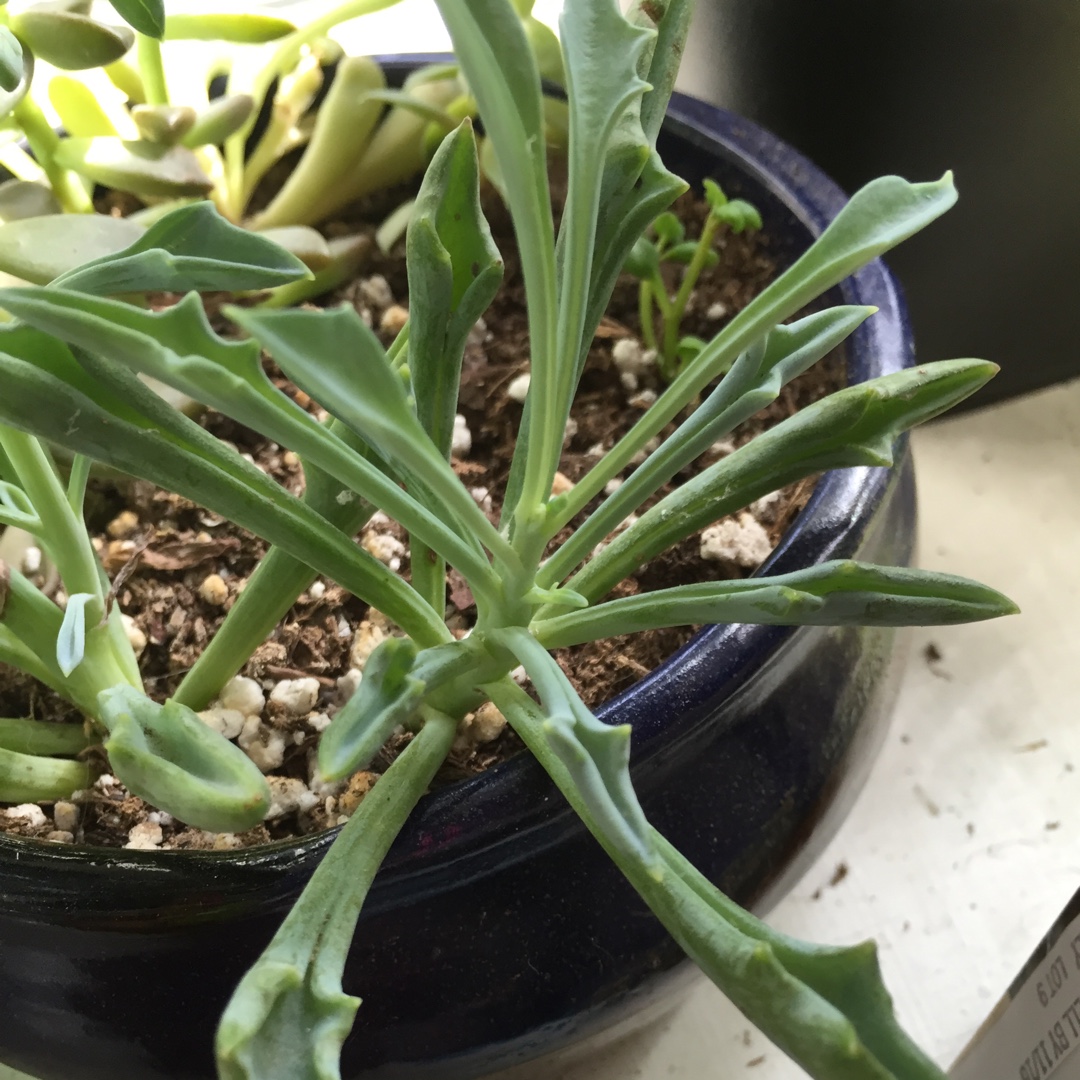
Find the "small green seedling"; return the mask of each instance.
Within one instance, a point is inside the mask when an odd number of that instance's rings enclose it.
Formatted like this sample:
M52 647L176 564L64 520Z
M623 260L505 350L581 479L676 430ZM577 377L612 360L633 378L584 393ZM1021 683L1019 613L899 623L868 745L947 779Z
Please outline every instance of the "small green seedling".
M637 241L624 267L626 271L639 279L639 318L645 346L655 353L657 366L664 380L669 383L706 345L700 338L679 333L694 289L703 271L716 265L719 259L714 246L717 231L722 223L734 234L762 227L760 214L751 204L741 199L729 200L715 181L706 178L703 187L709 209L700 237L695 241L687 239L685 227L675 213L666 210L654 220L648 233ZM683 267L676 294L671 296L663 271L664 264ZM661 324L659 336L656 327L657 315Z

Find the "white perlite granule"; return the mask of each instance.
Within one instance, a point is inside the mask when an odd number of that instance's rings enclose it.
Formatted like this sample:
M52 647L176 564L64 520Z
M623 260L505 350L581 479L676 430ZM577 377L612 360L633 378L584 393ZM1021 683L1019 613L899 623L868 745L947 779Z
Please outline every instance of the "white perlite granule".
M737 519L726 519L704 530L701 537L700 555L702 559L716 561L732 561L743 568L754 568L764 561L772 551L772 545L764 528L749 514L744 512L739 514Z

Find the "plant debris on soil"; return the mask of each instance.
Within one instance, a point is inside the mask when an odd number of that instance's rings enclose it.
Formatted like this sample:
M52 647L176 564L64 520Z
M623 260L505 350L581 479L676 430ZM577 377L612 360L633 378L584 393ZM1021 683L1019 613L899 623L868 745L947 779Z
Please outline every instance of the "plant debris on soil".
M366 657L395 627L383 616L331 582L318 578L202 718L237 742L268 776L274 799L267 821L244 834L211 834L186 826L129 793L111 774L101 749L87 751L102 773L92 787L58 803L0 809L0 832L111 847L230 849L314 832L344 822L412 735L396 734L370 765L343 783L324 785L315 778L314 754L319 734L358 684ZM140 481L123 484L96 480L88 502L88 521L140 660L147 692L159 701L168 697L208 643L265 552L265 543L187 500ZM529 348L523 288L509 218L499 202L490 199L486 211L506 265L504 285L466 347L452 466L484 511L497 522L521 418ZM557 482L563 489L579 480L654 401L662 385L640 342L635 281L623 278L594 340L567 430ZM763 561L808 498L814 483L806 481L767 497L656 558L618 586L614 594L627 595L697 581L744 577ZM721 233L716 244L720 262L700 278L682 331L709 340L775 275L766 235ZM680 649L698 628L680 627L559 650L557 658L590 708L620 693ZM375 253L363 277L336 292L329 303L350 302L388 344L408 316L405 259ZM843 385L843 359L837 352L785 388L774 404L747 422L672 482L677 485L778 421ZM451 754L435 781L440 786L483 771L523 749L496 709L490 705L467 717ZM295 494L304 488L298 456L211 410L199 421ZM0 665L0 715L78 721L78 712L30 678ZM408 578L408 537L397 525L378 512L356 538L369 552ZM448 576L447 621L454 633L467 633L476 612L467 584L452 570ZM31 548L22 566L48 593L63 601L37 549ZM688 194L675 207L694 237L708 208ZM315 413L320 410L266 362L279 387Z

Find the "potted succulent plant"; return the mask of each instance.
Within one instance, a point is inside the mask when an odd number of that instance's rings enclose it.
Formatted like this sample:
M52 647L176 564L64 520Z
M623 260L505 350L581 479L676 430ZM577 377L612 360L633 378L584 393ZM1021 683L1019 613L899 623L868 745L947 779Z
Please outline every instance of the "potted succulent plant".
M319 571L380 610L405 632L382 643L319 743L320 772L330 780L354 773L401 727L412 737L337 835L235 855L105 854L5 840L0 952L9 1020L0 1055L43 1076L99 1076L117 1063L132 1077L212 1075L206 1019L250 962L217 1030L220 1077L478 1076L561 1022L586 1028L613 998L655 993L678 945L811 1076L911 1080L942 1075L895 1024L871 946L816 948L776 933L724 896L709 877L731 876L744 895L762 889L826 794L881 674L892 626L993 617L1014 610L997 592L963 579L854 560L853 555L906 558L909 479L884 477L902 432L975 391L994 366L969 359L903 368L902 310L882 268L871 265L841 304L785 321L952 205L953 186L882 179L857 194L792 264L714 338L689 353L652 406L572 490L551 489L584 356L618 275L645 229L684 187L655 152L691 4L645 2L627 19L613 0L570 0L562 23L570 132L567 193L558 240L552 218L539 71L518 13L508 0L445 0L440 6L491 145L517 236L530 319L531 387L501 521L492 521L449 467L463 344L497 287L502 263L479 208L477 147L467 121L442 140L418 194L407 240L411 320L387 351L351 308L277 311L235 305L225 313L246 339L222 338L209 324L197 290L260 290L308 272L269 240L226 223L207 203L173 209L130 245L38 286L0 290L0 305L16 320L0 329L0 520L37 534L57 566L68 599L64 610L6 567L0 614L0 656L66 696L93 722L91 735L23 720L0 732L5 778L30 798L86 782L70 752L103 732L111 769L133 792L194 825L231 832L261 819L270 796L252 761L195 716ZM162 486L230 518L274 545L196 667L164 706L148 696L80 514L91 459ZM854 475L829 480L764 575L606 599L613 586L652 555L788 481L837 467ZM762 632L720 628L601 719L580 701L550 651L577 642L661 625L756 623ZM668 492L666 482L874 314L867 301L891 307L892 325L856 338L854 374L876 376L820 400ZM494 702L589 832L573 825L535 765L517 763L421 802L462 721ZM139 376L155 378L297 452L308 486L299 500L146 388ZM803 164L749 128L719 144L764 210L821 227L837 207L827 186L796 204L784 184ZM406 582L350 540L375 507L396 519L411 535L412 579ZM788 749L754 747L754 720L767 743L799 732L836 741L799 786L770 797ZM732 786L731 815L770 816L753 833L775 846L761 855L723 847L707 788ZM478 611L470 634L451 634L444 620L447 563L467 582ZM260 363L261 350L331 417L325 425L272 386ZM525 969L570 956L559 983L514 995ZM577 971L565 937L596 942L603 985ZM371 1022L337 1062L358 1003L345 992L361 974ZM177 1013L150 1031L143 1005L163 989ZM160 311L129 303L131 293L188 292ZM513 930L488 957L480 932L487 916ZM490 978L461 980L446 958L473 955ZM17 973L47 955L54 973L33 989ZM65 485L51 464L50 444L76 455ZM886 632L784 633L773 627L857 626ZM356 917L388 852L390 875L373 891L354 945ZM613 892L619 915L605 901L620 871L640 899ZM71 1029L41 1031L62 1001ZM646 751L631 780L631 727ZM367 981L374 948L385 993ZM422 1021L457 991L458 1008ZM595 842L619 871L596 868ZM648 821L635 782L664 829ZM303 888L276 934L270 926ZM523 667L535 697L510 675ZM661 831L688 841L689 859Z

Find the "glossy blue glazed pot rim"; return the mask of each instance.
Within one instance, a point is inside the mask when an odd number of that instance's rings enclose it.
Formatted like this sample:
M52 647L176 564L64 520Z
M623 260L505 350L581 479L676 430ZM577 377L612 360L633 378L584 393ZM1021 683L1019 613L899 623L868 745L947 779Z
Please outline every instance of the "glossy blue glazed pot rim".
M523 857L582 827L531 755L524 753L482 774L425 796L395 843L375 890L425 879L424 891L438 889L445 875L454 876L467 856L471 873ZM126 879L140 877L139 907L145 906L148 873L167 894L175 871L189 878L200 864L232 902L283 903L295 892L295 880L280 880L283 869L309 873L336 835L336 828L319 835L232 852L110 850L0 837L0 860L21 876L41 876L62 865L69 874L98 876L108 869L111 885L98 892L93 907L122 903ZM692 732L695 721L748 685L796 634L789 628L725 625L704 630L665 664L598 710L604 720L630 723L634 730L634 771L671 741ZM802 247L819 234L847 201L842 190L801 154L752 122L678 93L673 96L663 138L738 168L752 187L783 208L803 232ZM889 470L857 468L824 474L809 501L760 572L778 573L853 552L889 485ZM880 310L848 340L848 382L854 384L913 364L910 328L900 288L880 259L840 284L836 292L841 303L874 305ZM391 68L448 58L444 56L388 61Z

